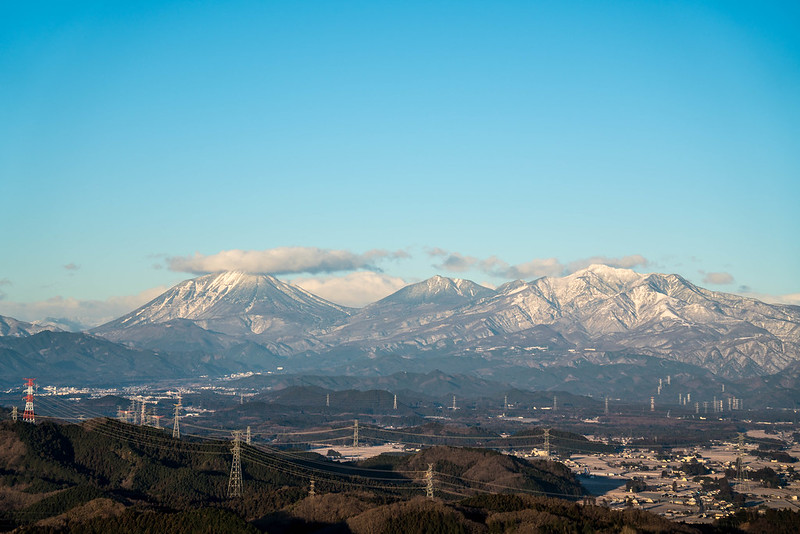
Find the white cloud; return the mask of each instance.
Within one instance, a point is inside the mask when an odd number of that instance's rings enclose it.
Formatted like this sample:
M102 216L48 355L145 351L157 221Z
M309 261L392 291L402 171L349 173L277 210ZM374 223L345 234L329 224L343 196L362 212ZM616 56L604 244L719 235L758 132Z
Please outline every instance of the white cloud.
M0 307L0 314L13 317L25 321L39 321L51 318L78 324L85 328L91 328L117 318L143 305L167 290L163 285L143 291L137 295L123 296L117 296L104 300L82 300L57 296L43 301L26 303L3 301Z
M537 278L544 276L561 276L564 272L564 266L555 258L547 258L545 259L534 259L528 262L510 266L505 271L505 277L514 279Z
M704 283L719 285L725 285L733 283L734 279L732 275L726 272L712 272L708 273L705 273L703 280Z
M783 295L778 297L783 304L787 304L800 306L800 293L789 294Z
M267 250L229 250L210 255L196 253L191 256L168 257L166 261L168 268L173 271L201 274L233 270L277 275L281 274L300 273L318 274L362 269L377 270L376 262L387 259L398 259L408 257L407 253L403 251L372 250L362 254L358 254L344 250L321 249L313 247L281 247Z
M353 307L361 307L385 297L408 285L406 281L400 278L370 271L360 271L341 276L336 276L316 278L295 278L291 283L325 299L338 304Z
M444 256L444 257L440 263L433 266L438 269L442 269L451 272L463 272L473 268L475 264L479 262L477 258L469 256L465 256L455 252L456 253L437 254Z
M438 248L427 250L428 256L444 258L433 267L452 272L462 272L475 269L492 276L508 279L527 279L545 276L555 277L569 274L593 264L601 264L621 268L631 268L649 265L649 261L641 255L632 255L616 258L597 256L574 261L565 265L556 258L536 258L520 264L512 265L494 256L482 260L471 256L463 255L457 252L451 252Z
M738 291L735 293L741 296L757 299L770 304L776 304L800 306L800 293L795 293L779 295L774 295L761 293L750 291Z

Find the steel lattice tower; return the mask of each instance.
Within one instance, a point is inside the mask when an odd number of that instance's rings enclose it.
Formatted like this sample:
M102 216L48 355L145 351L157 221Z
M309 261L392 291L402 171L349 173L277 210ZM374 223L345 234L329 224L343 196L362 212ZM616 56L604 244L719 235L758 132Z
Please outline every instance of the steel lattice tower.
M245 441L247 445L250 445L251 443L251 427L249 426L246 427Z
M15 406L13 406L12 409L12 419L15 423L18 419L18 408Z
M35 423L34 407L33 403L34 383L35 379L29 378L24 379L27 381L25 385L27 386L26 395L24 399L26 402L25 408L23 414L23 421L31 423Z
M177 404L175 404L174 415L173 438L180 438L180 429L179 425L180 415L180 411L182 407L182 400L179 394Z
M243 490L241 463L241 446L240 448L241 431L233 431L233 444L232 449L233 457L231 470L228 487L228 498L237 498L242 496Z
M745 437L743 433L739 433L738 436L737 459L737 471L736 475L743 489L745 486L745 480L743 460L744 446L744 441Z
M428 468L426 472L426 497L432 500L434 497L434 477L433 464L429 463Z
M353 448L358 448L359 442L359 435L358 420L356 419L355 418L354 423Z

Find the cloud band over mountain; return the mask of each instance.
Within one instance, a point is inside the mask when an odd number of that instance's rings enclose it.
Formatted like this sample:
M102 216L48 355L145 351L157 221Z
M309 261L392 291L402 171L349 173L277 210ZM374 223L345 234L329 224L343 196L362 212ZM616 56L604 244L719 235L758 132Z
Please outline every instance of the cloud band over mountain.
M228 250L209 255L197 253L191 256L180 256L166 258L167 267L172 271L199 274L238 270L253 273L277 275L303 273L315 274L357 270L362 269L378 271L377 262L389 259L398 259L407 257L407 253L400 251L372 250L359 254L344 250L334 250L311 247L280 247L266 250Z
M644 267L651 264L646 258L638 254L615 258L603 256L595 256L578 260L564 264L556 258L538 258L520 264L512 265L494 256L484 259L463 255L457 252L451 252L438 248L428 250L429 256L443 258L434 267L452 272L462 272L475 269L492 276L509 279L527 279L545 276L563 276L594 264L603 264L611 267L624 268Z

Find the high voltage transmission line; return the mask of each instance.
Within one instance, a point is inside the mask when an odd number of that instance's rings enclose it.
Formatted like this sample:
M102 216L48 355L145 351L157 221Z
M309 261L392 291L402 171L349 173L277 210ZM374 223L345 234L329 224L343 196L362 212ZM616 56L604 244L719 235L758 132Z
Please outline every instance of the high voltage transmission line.
M242 459L290 475L317 482L361 488L373 488L387 491L410 490L424 490L429 497L433 494L434 481L438 491L454 495L467 495L462 492L483 488L487 491L511 491L558 497L575 497L575 495L520 488L437 472L429 465L428 471L406 471L373 469L318 460L295 451L288 451L263 445L242 446L242 431L234 431L233 446L221 440L214 441L205 436L180 432L183 437L201 441L172 438L163 433L116 421L89 410L76 415L75 406L53 396L39 397L39 419L83 421L86 412L98 418L82 423L85 429L107 437L122 440L139 446L193 454L232 455L232 460L228 491L229 497L240 497L244 491L241 466ZM549 429L543 429L541 434L517 436L445 436L360 426L356 420L353 424L337 428L278 433L282 436L327 436L326 440L349 439L351 430L354 444L358 444L359 435L384 433L397 436L412 436L433 439L470 439L482 441L520 439L542 439L545 447L549 451L550 439L585 444L586 441L573 438L552 436ZM185 424L185 426L222 433L222 429ZM737 449L740 457L745 436L740 436ZM342 436L331 437L331 433L348 432ZM466 488L451 481L459 481L470 486ZM767 442L754 438L747 438L751 442ZM252 435L275 436L273 432ZM391 473L395 477L381 476L381 473ZM568 450L579 450L574 446L567 446ZM407 443L400 439L394 439L399 443ZM687 442L684 446L695 445ZM459 488L461 493L451 488Z
M386 439L382 434L392 435L392 441L400 444L413 445L431 445L431 443L401 439L403 436L427 439L431 441L447 441L454 440L488 442L499 442L495 447L503 447L505 443L520 440L534 441L539 439L544 446L544 429L538 434L504 436L490 435L441 435L365 426L359 424L359 442L365 439ZM60 400L53 396L39 396L38 400L40 408L38 417L44 419L53 418L68 421L83 421L87 414L92 417L103 418L108 416L89 410L82 410L81 414L76 413L75 406ZM312 441L294 440L284 444L316 444L324 441L352 439L355 429L355 424L327 429L270 433L251 433L251 437L259 437L320 436ZM554 442L557 448L580 452L597 452L595 448L587 448L586 445L623 446L615 443L609 444L550 434L552 447ZM230 436L230 430L185 423L180 426L194 428L221 435ZM658 445L663 448L678 448L696 445L695 441L689 442L671 442L666 445ZM182 430L180 434L201 439L209 436L190 434ZM51 416L44 415L43 408L50 408ZM756 438L747 438L752 442L762 442ZM526 443L526 447L536 443ZM332 435L341 432L343 435ZM570 444L564 446L563 441ZM475 446L475 442L468 445ZM643 448L649 444L642 444Z

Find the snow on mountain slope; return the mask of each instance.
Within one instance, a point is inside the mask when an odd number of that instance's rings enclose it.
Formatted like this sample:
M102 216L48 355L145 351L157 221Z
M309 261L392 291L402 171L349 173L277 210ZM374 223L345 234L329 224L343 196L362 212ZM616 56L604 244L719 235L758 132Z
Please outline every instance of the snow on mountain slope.
M0 316L0 336L21 337L27 337L43 331L60 331L60 329L54 325L48 324L35 324L17 320L11 317L4 316Z
M473 301L480 298L494 294L493 290L464 279L452 279L437 275L424 281L407 286L368 307L378 307L396 303L401 303L405 305L418 306L425 304L432 304L448 306L458 305Z
M386 297L355 312L345 323L330 330L319 339L329 345L335 345L366 340L382 340L381 345L391 344L392 340L415 335L421 328L429 332L434 325L446 320L462 307L495 294L494 290L479 285L468 280L447 278L438 275L421 282L409 285ZM450 324L445 324L443 332L432 336L439 338L448 334Z
M501 286L494 297L486 299L463 311L464 319L473 323L472 332L478 331L480 323L490 326L501 334L522 332L538 324L550 325L567 339L581 346L611 350L634 350L641 354L665 357L735 375L743 372L760 374L776 372L800 357L800 310L790 306L776 306L734 295L714 292L696 286L675 274L640 274L630 270L594 265L562 278L541 278L529 283L519 281ZM481 321L468 320L470 316Z
M789 306L776 306L734 295L714 292L696 286L675 274L641 274L630 270L594 265L561 278L542 278L529 282L518 280L482 293L478 298L466 298L449 306L422 305L426 297L418 296L411 306L399 306L411 295L429 295L435 287L447 287L447 280L439 277L411 286L362 310L323 338L327 345L347 343L384 350L413 345L423 350L455 345L467 348L489 340L499 346L509 342L543 345L543 332L556 332L578 348L634 352L698 365L729 376L775 373L800 357L800 309Z
M517 347L543 347L534 350L568 350L624 351L692 364L732 377L773 373L800 359L800 307L772 305L747 298L703 289L674 274L644 274L595 264L565 277L510 282L493 290L468 281L437 276L410 286L359 310L343 308L269 276L231 272L209 275L182 282L141 308L94 331L105 337L156 348L161 344L174 347L179 341L175 333L178 326L186 339L225 347L240 337L261 344L275 354L287 356L303 352L368 354L375 351L408 353L440 350L452 354L498 346L511 355ZM191 325L173 323L177 319L192 321ZM229 338L213 338L219 332ZM194 325L209 333L194 331Z
M133 312L95 329L95 333L114 339L126 339L125 331L138 326L166 323L175 319L188 319L204 329L236 336L260 336L271 340L286 336L297 336L305 334L309 329L321 328L342 320L350 314L349 309L334 304L317 297L298 287L290 285L267 275L258 275L239 272L222 272L184 281Z

